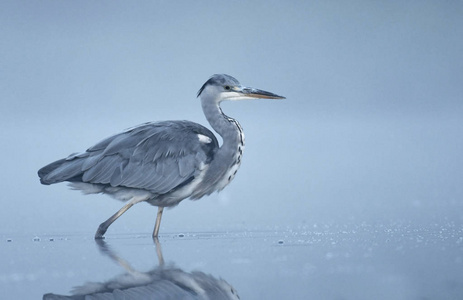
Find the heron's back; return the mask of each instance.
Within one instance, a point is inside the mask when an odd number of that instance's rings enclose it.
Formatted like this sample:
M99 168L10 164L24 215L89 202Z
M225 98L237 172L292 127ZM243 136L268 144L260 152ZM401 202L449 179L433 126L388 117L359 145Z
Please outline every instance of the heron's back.
M67 158L56 161L40 169L38 173L41 183L47 185L65 181L98 185L105 187L115 187L146 190L155 195L160 195L169 193L191 182L212 159L218 147L217 140L210 130L198 124L187 121L164 121L153 123L146 123L105 139L90 148L85 152L71 155Z

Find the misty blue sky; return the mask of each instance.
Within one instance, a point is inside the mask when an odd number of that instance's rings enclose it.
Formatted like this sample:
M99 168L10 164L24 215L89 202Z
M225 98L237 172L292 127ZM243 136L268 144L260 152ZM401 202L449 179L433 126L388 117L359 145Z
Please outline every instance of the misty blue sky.
M246 147L242 165L234 181L222 192L195 202L187 200L164 214L161 232L197 231L302 226L334 222L462 222L463 170L463 8L462 2L416 1L383 2L379 1L336 2L332 1L240 1L236 2L198 1L4 1L0 4L0 118L2 205L0 212L0 234L44 234L82 232L92 235L99 224L121 207L122 203L103 195L84 196L67 188L66 184L41 186L36 173L39 168L53 161L84 150L107 136L143 122L161 120L186 119L207 125L195 93L213 73L228 73L244 84L286 96L284 101L257 100L252 102L223 103L223 111L240 122L246 135ZM157 209L140 203L118 220L107 232L151 232Z

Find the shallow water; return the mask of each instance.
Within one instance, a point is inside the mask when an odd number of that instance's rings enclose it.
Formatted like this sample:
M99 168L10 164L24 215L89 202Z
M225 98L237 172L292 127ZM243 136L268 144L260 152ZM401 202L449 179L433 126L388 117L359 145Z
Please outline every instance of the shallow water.
M157 293L157 299L166 299L181 292L187 294L193 299L198 299L198 291L193 288L202 281L197 276L207 277L209 285L217 284L228 292L233 288L242 299L455 299L463 297L463 229L449 222L416 227L411 224L400 223L388 224L328 224L297 228L259 230L242 232L206 232L166 233L161 235L157 246L148 234L110 235L101 243L94 242L91 235L82 234L2 237L2 254L0 280L0 289L5 299L39 299L45 295L49 299L60 299L49 294L70 296L74 293L92 293L105 286L107 293L114 295L123 291L141 291L135 299L147 298L149 293ZM221 299L229 299L233 294L220 293ZM171 288L165 288L166 281Z

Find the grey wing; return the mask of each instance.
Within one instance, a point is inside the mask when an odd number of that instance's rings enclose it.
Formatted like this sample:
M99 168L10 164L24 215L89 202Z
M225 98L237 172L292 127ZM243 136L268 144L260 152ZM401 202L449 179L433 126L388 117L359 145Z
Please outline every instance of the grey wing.
M148 190L156 194L164 194L191 181L212 158L219 145L215 137L207 128L195 123L186 121L166 121L162 122L144 124L104 140L80 154L73 155L64 160L58 161L43 168L39 172L42 182L46 184L62 181L78 181L90 183L137 188ZM48 173L49 178L41 175L47 173L45 169L54 164L59 164L57 168Z

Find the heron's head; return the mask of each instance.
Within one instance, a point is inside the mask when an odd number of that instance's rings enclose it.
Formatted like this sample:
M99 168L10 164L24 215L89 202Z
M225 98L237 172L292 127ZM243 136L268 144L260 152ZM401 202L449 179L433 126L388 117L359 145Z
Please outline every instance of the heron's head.
M236 101L237 100L246 100L259 98L262 99L285 99L285 97L277 95L273 93L249 87L242 86L237 79L229 75L223 74L215 74L207 81L203 85L198 92L197 96L203 98L210 98L214 99L219 102L226 100Z

